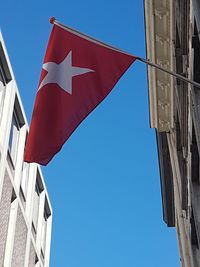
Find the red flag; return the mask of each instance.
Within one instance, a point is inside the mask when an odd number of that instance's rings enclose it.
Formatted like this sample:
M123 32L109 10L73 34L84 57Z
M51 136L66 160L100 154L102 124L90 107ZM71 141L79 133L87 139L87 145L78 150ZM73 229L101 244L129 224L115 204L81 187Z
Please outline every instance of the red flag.
M25 162L36 162L45 166L51 159L61 148L65 142L82 121L108 94L126 70L137 58L107 46L95 40L58 25L54 25L50 37L43 65L37 93L28 137L25 152Z

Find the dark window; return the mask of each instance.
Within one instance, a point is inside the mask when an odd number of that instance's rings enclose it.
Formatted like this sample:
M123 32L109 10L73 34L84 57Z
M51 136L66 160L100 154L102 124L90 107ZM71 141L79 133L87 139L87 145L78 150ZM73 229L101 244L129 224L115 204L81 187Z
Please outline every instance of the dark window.
M29 175L29 168L30 164L26 162L23 162L22 167L21 183L21 188L23 192L24 197L26 200L27 194L28 185Z
M21 183L21 188L23 192L25 198L26 200L27 194L28 185L29 175L29 170L30 164L26 162L23 162L22 167ZM27 141L27 135L29 134L26 134L26 139ZM24 142L26 143L26 141Z
M12 119L10 131L9 143L9 147L8 148L11 164L13 167L14 168L16 162L18 147L19 135L20 129L25 123L21 109L17 96L16 95L15 100L13 114Z
M2 70L1 69L0 67L0 82L4 85L5 85L5 81Z
M192 132L192 136L191 153L191 176L192 182L198 183L199 185L199 153L197 143L195 130L194 125L193 123Z
M197 234L196 227L194 217L193 211L192 210L191 219L191 241L192 245L195 245L198 249L199 247Z
M194 80L198 82L200 82L200 44L196 24L195 22L194 29L194 34L192 40L192 46L194 50L194 59L193 64L194 64L193 68L194 72Z
M5 55L2 44L1 43L0 41L0 77L1 83L2 81L4 85L5 84L9 83L12 79L10 71L8 65Z
M35 186L34 199L33 217L33 224L35 228L35 229L37 233L37 227L39 212L40 198L40 194L44 189L41 178L39 171L38 169L37 174Z
M51 214L51 213L47 199L48 198L45 198L44 211L43 215L42 232L42 236L41 251L42 256L43 254L43 258L45 257L46 243L47 231L48 223L48 219Z
M15 165L17 153L18 143L19 137L19 133L20 127L18 118L16 113L15 110L14 110L12 119L10 132L9 143L9 151L11 158L13 164Z

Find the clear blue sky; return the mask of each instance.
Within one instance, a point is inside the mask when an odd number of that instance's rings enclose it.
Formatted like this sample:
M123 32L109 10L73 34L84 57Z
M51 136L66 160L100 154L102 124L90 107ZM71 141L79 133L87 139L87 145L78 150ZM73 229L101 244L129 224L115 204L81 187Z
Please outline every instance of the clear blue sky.
M137 61L126 73L111 93L80 126L67 142L61 151L43 171L54 213L51 252L51 267L170 267L179 267L179 258L175 230L166 227L162 219L162 209L159 172L157 156L157 150L154 130L149 128L148 93L146 71L146 66ZM105 0L97 1L87 0L27 1L23 0L15 1L8 0L1 3L0 24L29 123L45 50L52 25L48 22L50 17L54 16L60 21L79 30L110 44L139 56L145 57L144 17L143 0Z

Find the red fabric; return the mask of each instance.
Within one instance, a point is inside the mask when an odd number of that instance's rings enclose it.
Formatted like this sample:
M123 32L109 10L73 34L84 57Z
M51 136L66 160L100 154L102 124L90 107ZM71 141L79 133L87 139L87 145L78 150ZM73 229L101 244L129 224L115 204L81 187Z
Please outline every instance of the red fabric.
M56 83L50 83L45 85L37 92L30 129L25 151L25 162L35 162L44 165L46 165L56 153L60 150L62 146L81 122L108 94L126 70L136 59L136 58L101 45L88 40L68 31L58 26L54 25L49 41L44 61L44 63L50 62L54 62L58 64L72 51L72 65L78 67L91 69L95 72L90 72L72 78L72 95L64 90ZM47 74L46 70L42 69L39 85Z

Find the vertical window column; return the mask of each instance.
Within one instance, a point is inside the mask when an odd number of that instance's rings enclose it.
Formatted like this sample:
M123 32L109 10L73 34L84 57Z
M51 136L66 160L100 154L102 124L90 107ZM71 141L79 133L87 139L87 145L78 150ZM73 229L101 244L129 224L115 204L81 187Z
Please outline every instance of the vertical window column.
M14 109L12 120L10 132L9 145L9 152L11 159L12 162L15 167L17 152L18 142L19 138L19 134L20 126L19 121L17 117L16 111Z
M40 209L41 193L44 189L40 175L39 171L38 169L37 174L35 186L34 197L33 209L32 222L32 230L35 240L36 238L38 228L39 210Z
M0 68L0 121L1 123L2 111L3 107L3 103L5 92L5 86L2 73Z
M2 44L1 45L1 41L0 44L0 124L1 122L2 113L4 101L6 89L6 84L8 84L12 79L10 71L8 65L7 61Z
M48 219L51 215L51 213L49 205L46 196L45 198L44 209L42 221L42 231L41 248L41 255L43 259L44 260L45 260L46 250L47 237L48 223Z
M13 177L14 176L14 172L16 168L19 168L19 172L21 170L23 161L23 157L22 152L24 148L25 128L23 128L25 121L21 108L20 103L16 93L15 97L14 106L12 113L11 123L10 128L10 133L8 143L8 149L7 158L10 169L13 173ZM18 177L16 181L17 183L17 187L18 187L20 183L20 178L18 174L17 178Z
M21 177L20 188L20 194L21 200L24 205L24 207L25 207L27 196L28 185L29 177L29 170L30 164L25 162L23 162L22 167Z

